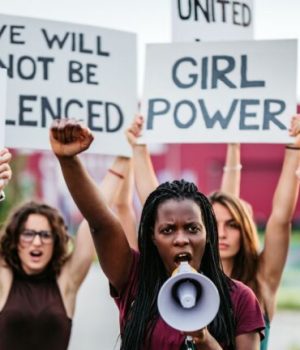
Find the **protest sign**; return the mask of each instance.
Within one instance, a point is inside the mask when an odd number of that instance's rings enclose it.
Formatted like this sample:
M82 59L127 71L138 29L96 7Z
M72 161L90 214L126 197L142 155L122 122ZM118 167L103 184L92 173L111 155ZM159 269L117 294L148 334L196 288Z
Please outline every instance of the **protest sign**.
M174 42L197 41L211 41L234 40L249 40L253 39L253 23L254 11L253 0L236 1L230 0L223 1L217 0L172 0L172 39Z
M63 117L81 119L89 126L96 137L90 151L95 153L129 155L130 149L124 135L124 130L131 121L136 110L137 103L136 80L136 34L83 25L27 18L0 15L0 66L7 68L8 74L7 94L6 139L6 146L17 148L49 149L48 131L53 119Z
M270 41L221 42L217 43L199 43L155 44L147 46L144 94L142 102L142 113L146 119L144 136L141 142L191 143L210 142L214 143L241 142L284 143L290 140L287 129L292 115L296 112L297 40L275 40Z

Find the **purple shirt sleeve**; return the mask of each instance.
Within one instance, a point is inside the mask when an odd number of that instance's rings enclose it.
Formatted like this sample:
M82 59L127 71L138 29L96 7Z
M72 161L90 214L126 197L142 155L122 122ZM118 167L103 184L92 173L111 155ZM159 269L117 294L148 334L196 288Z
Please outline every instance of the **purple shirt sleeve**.
M247 333L259 332L262 339L264 337L263 333L265 325L261 309L258 301L253 291L248 287L242 283L238 281L234 280L234 286L231 295L233 307L236 323L236 336Z
M118 307L119 311L119 318L121 333L124 328L126 315L129 309L134 301L134 298L136 294L137 282L137 273L139 257L139 253L133 250L132 249L133 258L131 267L127 284L124 287L121 293L119 295L114 287L110 283L110 293L111 297L113 297L115 302Z

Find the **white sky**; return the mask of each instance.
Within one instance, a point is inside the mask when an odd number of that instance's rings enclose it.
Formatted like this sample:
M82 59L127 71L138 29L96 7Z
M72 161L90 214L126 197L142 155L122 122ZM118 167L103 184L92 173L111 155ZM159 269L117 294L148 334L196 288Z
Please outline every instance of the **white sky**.
M166 42L170 41L171 35L171 12L170 5L172 0L54 0L0 0L0 13L5 14L28 16L63 21L77 22L83 24L90 24L105 27L134 32L138 34L139 66L139 84L141 84L142 74L144 59L144 47L145 43L154 42ZM295 38L300 39L300 22L299 18L300 8L300 0L255 0L255 39L270 39ZM298 100L300 100L300 77L298 72Z

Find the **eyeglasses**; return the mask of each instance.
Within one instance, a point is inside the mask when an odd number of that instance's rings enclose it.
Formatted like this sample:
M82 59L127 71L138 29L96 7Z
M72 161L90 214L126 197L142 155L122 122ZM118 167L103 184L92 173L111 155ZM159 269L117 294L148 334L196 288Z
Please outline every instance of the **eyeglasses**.
M43 244L49 244L53 242L53 239L54 237L51 231L44 230L38 231L27 229L20 233L20 239L25 243L32 243L32 242L37 235L39 236Z

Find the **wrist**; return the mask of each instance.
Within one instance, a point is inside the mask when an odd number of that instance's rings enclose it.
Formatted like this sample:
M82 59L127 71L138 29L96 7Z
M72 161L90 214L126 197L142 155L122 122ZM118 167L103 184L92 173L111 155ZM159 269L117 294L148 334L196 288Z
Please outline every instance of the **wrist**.
M233 171L240 171L242 169L242 165L240 164L236 164L238 165L228 166L224 166L223 169L224 172Z
M136 155L141 155L139 154L143 155L148 153L148 148L146 144L135 144L133 147L133 153Z
M78 163L79 162L79 158L75 155L76 156L57 156L57 159L60 165L64 167L71 167Z
M109 167L108 172L117 177L121 179L124 179L125 177L123 174L118 171L115 170L111 168L110 169Z
M289 144L284 147L288 150L300 150L300 146L298 146L294 144Z

